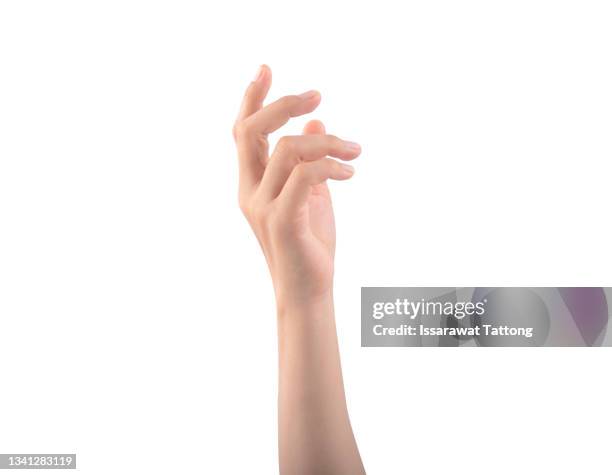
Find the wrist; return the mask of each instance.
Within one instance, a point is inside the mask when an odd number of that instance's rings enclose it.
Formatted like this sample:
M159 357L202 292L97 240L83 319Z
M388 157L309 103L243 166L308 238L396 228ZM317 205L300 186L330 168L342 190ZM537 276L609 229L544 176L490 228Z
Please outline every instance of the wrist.
M333 314L333 293L331 288L325 292L316 294L308 293L302 294L298 292L288 292L283 289L275 288L276 298L277 315L279 319L292 318L306 318L317 319L329 314Z

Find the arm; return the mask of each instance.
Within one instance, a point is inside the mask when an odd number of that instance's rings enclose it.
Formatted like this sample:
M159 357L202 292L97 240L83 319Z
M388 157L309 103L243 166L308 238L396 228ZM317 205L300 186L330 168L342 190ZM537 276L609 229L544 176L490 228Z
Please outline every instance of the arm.
M364 472L349 420L345 399L334 318L333 304L331 294L327 299L308 305L293 307L279 314L279 447L281 474L363 474Z
M352 176L353 168L327 157L349 160L356 158L361 151L358 145L326 134L322 123L313 120L307 124L303 136L281 137L272 155L268 155L267 135L283 126L290 118L311 112L320 104L319 92L312 91L296 96L287 96L264 107L263 102L271 84L271 70L263 65L247 89L234 131L239 156L240 174L239 200L241 207L260 243L269 267L275 290L278 315L279 359L279 460L281 474L353 475L365 473L353 435L346 406L335 326L332 288L335 241L334 219L326 179L345 180Z

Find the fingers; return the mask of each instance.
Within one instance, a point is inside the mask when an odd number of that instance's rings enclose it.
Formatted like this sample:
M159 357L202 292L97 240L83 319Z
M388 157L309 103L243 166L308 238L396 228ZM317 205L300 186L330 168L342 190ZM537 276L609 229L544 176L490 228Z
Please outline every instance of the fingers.
M321 158L327 155L346 160L350 160L359 156L361 149L360 145L354 142L343 140L333 135L318 135L285 136L281 138L278 143L270 162L287 157L296 157L300 159L309 161Z
M234 127L234 136L237 145L240 167L240 185L241 193L251 193L261 178L268 158L268 150L267 135L282 126L291 118L311 112L319 105L321 97L317 91L310 91L300 95L284 97L262 108L262 105L271 84L271 70L266 66L262 66L258 72L255 79L249 86L245 95L239 116Z
M290 118L306 114L311 112L319 105L321 98L320 94L316 91L312 90L299 95L286 96L281 98L256 112L244 120L246 132L251 136L264 136L275 131L288 122Z
M327 158L310 162L304 162L295 166L288 179L279 196L279 205L283 212L290 214L294 212L306 203L311 193L311 187L323 182L328 179L345 180L353 176L354 170L350 165L341 163L331 159Z
M265 170L258 192L264 201L270 201L278 196L294 168L301 162L308 162L320 159L326 156L330 156L346 160L355 159L360 153L361 149L359 145L353 142L342 140L332 135L304 135L300 136L289 136L281 138Z
M308 135L325 134L325 126L321 121L317 120L311 120L304 126L303 133L304 135Z
M262 153L267 155L267 144L253 144L249 141L243 139L242 129L246 118L250 116L262 108L263 102L270 88L272 77L270 68L263 64L259 68L253 80L249 85L245 93L238 116L233 129L233 134L237 144L240 173L240 194L249 194L263 174L265 160L260 160L258 155Z
M272 77L270 68L266 65L261 65L258 69L252 81L245 92L238 117L237 122L243 120L257 111L262 108L264 100L268 92L271 85L271 81Z
M303 135L312 135L321 134L321 135L326 133L326 129L324 125L321 121L317 120L311 120L304 125L303 131ZM326 181L323 184L317 185L312 189L313 193L317 190L317 192L321 195L327 196L329 199L329 191Z

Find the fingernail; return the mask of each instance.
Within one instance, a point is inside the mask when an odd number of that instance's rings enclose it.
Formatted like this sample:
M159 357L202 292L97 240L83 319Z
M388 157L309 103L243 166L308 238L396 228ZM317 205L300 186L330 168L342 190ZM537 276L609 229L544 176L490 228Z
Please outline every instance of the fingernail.
M264 70L263 66L259 66L255 75L252 81L252 82L256 82L260 79L263 74Z
M361 146L357 143L349 141L345 141L344 144L345 148L350 151L353 152L360 152L361 150Z
M311 90L301 94L297 97L299 97L304 100L310 99L316 96L319 93L315 90Z
M354 173L354 167L351 167L353 166L346 164L342 163L340 164L345 173L349 176L353 175Z

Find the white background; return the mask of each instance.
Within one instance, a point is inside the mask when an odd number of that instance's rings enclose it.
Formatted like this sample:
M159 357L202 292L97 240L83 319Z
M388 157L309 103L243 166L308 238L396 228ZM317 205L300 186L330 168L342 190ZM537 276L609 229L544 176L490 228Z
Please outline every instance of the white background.
M363 144L353 180L332 184L338 227L336 286L338 324L350 413L366 468L370 474L609 473L610 352L606 350L444 349L360 349L359 302L360 286L612 285L610 238L610 160L612 156L612 11L609 1L447 1L379 2L3 1L0 5L0 453L77 452L80 471L89 474L264 474L276 472L276 340L273 296L263 258L236 204L237 165L230 131L243 91L261 62L271 65L274 76L271 98L315 88L322 92L322 105L311 117L324 120L330 132ZM282 133L298 133L306 117L288 124Z

